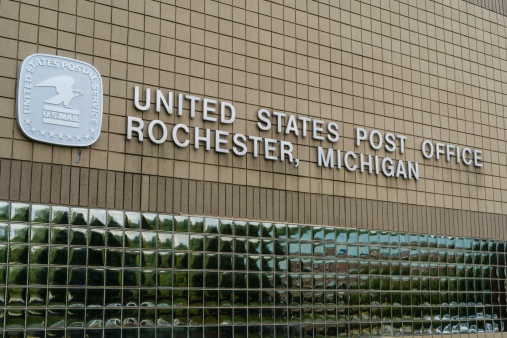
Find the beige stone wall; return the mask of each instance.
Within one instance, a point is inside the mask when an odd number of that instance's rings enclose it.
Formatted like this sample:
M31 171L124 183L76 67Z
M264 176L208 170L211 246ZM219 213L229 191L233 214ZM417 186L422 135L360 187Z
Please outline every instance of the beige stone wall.
M271 218L267 213L237 214L241 217L288 220L288 196L303 196L296 208L335 196L366 203L372 201L412 206L461 210L482 213L507 214L506 104L507 68L506 17L464 1L312 1L308 0L276 1L225 0L107 1L22 1L0 0L0 152L2 177L19 177L19 188L24 181L15 170L26 167L41 169L41 175L21 171L31 182L24 200L33 200L45 184L48 196L58 196L58 203L94 205L88 199L61 199L61 194L75 194L71 173L93 172L105 176L106 186L97 183L96 194L106 202L126 192L112 187L128 185L129 177L139 177L138 189L131 192L137 204L122 203L115 208L150 209L147 197L163 181L192 182L217 187L204 196L203 204L219 195L232 202L235 196L243 197L244 204L264 205L267 200L260 191L272 196L276 193L283 212ZM154 110L144 113L136 112L132 101L134 84L234 102L238 118L232 127L167 115L160 118L169 124L182 122L190 125L283 139L278 134L257 131L255 114L260 107L339 122L342 137L334 148L387 156L384 150L376 152L366 146L354 147L353 132L356 126L408 135L407 150L401 159L419 162L421 177L419 181L317 168L315 148L319 143L303 138L286 138L296 144L296 154L302 161L299 167L249 156L237 157L187 148L178 150L170 141L162 145L126 140L126 115L139 116L148 121L158 117ZM16 127L14 98L17 72L22 59L35 52L67 56L91 63L102 73L105 93L102 133L98 142L82 151L80 163L76 163L77 149L50 146L28 141ZM485 163L482 169L422 158L419 148L423 139L483 149ZM4 199L22 199L22 195L4 184L1 193ZM42 182L44 167L58 184ZM210 209L209 214L226 215L226 211ZM179 211L186 213L200 213L197 207ZM311 223L314 219L303 216L297 221ZM242 191L252 191L250 203L248 197ZM88 184L86 180L79 183L83 190ZM189 206L200 203L190 198ZM251 189L261 189L256 196Z

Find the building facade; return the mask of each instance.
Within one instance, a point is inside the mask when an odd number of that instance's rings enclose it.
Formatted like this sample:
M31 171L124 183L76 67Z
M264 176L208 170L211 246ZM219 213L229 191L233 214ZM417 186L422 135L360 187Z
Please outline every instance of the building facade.
M507 315L506 266L507 184L506 127L507 119L507 14L503 1L423 0L412 1L328 0L194 0L127 1L109 0L0 0L0 325L4 337L172 337L338 337L464 334L503 335ZM70 145L55 144L60 132L34 128L36 122L75 128L89 116L98 117L101 99L103 115L97 129L87 127L82 137L92 145L68 133ZM85 103L84 80L68 80L77 73L96 81L100 72L103 94L92 88L93 103ZM34 69L69 62L65 75L57 67L44 73L45 80L32 81L29 61L35 58ZM26 96L28 88L55 113L35 106L36 96Z

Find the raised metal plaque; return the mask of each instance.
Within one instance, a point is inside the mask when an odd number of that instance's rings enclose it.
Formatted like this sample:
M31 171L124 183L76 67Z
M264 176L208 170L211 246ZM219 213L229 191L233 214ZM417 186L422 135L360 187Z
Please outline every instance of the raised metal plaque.
M24 135L30 139L41 142L64 146L84 147L95 143L100 136L103 110L103 95L102 80L98 70L88 63L64 57L44 54L34 54L27 57L21 64L18 81L17 92L17 122Z

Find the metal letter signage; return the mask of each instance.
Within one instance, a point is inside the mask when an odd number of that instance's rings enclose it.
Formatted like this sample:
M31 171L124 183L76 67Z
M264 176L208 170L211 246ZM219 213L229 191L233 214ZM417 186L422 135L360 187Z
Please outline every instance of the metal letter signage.
M18 81L17 94L17 122L24 135L30 139L41 142L64 146L84 147L93 144L99 138L102 120L103 96L102 80L98 70L88 63L64 57L42 54L34 54L27 57L21 64Z

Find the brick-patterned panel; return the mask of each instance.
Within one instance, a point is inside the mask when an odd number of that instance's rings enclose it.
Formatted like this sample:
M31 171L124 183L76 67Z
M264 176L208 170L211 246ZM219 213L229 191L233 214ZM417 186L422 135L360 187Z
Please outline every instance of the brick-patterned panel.
M481 7L495 12L500 14L507 15L507 2L504 0L463 0L465 1Z
M413 232L441 235L477 237L501 239L507 238L505 227L507 220L506 215L448 209L389 202L297 192L288 192L281 190L155 176L36 163L5 159L0 159L0 199L14 201L28 201L34 203L43 203L142 211L252 219L266 221L328 225L390 231Z

